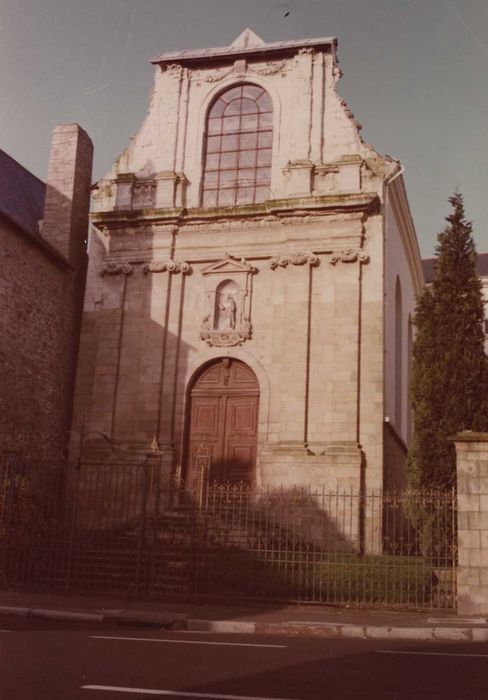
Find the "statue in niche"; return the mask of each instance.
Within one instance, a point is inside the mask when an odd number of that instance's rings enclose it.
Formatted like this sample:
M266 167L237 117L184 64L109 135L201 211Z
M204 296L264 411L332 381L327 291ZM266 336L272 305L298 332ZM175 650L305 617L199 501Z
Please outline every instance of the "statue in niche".
M220 310L224 312L225 318L225 327L234 330L236 325L236 303L233 296L231 294L227 294L223 302L220 307Z
M217 287L216 294L215 317L215 322L214 326L216 330L235 330L237 323L237 304L238 286L234 281L226 280Z

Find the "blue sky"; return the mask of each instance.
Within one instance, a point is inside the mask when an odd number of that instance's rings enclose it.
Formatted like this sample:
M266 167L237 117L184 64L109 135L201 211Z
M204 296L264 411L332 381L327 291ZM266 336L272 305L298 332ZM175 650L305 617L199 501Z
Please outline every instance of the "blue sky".
M337 35L339 42L339 61L345 75L338 88L363 126L363 137L382 153L387 153L402 160L412 213L423 257L433 255L437 235L449 210L447 199L456 187L465 195L467 216L473 220L478 251L488 251L488 226L485 222L488 191L488 5L486 0L207 0L0 0L0 146L40 178L45 179L51 130L57 122L79 122L91 136L95 146L94 180L103 175L140 125L146 113L154 71L148 59L165 50L229 45L247 25L268 41Z

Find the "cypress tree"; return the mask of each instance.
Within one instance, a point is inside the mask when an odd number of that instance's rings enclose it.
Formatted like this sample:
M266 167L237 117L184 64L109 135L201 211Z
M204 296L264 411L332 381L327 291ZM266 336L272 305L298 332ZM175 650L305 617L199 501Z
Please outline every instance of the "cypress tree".
M446 218L447 224L443 232L439 234L434 265L434 275L431 287L425 290L418 300L414 319L416 335L413 347L411 397L414 414L414 433L408 461L410 485L415 488L430 487L449 487L455 483L456 463L454 446L447 438L462 430L488 430L488 359L484 352L483 309L481 282L476 271L476 252L472 234L472 224L466 220L462 195L456 192L449 200L453 212Z

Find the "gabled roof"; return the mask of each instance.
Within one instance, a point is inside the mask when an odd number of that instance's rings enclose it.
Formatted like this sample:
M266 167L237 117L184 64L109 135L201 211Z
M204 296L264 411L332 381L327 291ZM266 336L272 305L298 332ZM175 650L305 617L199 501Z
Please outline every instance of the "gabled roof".
M38 221L42 219L45 197L46 185L6 153L0 149L0 215L8 219L28 234L38 237Z
M434 271L434 266L435 258L431 258L427 259L422 259L422 268L424 276L425 282L428 284L433 281ZM488 253L480 253L477 257L477 263L476 265L477 271L480 277L488 277Z
M151 63L164 63L169 62L188 63L217 58L245 56L270 53L285 52L295 49L310 47L327 47L335 49L338 40L334 37L326 37L265 43L257 34L247 27L229 47L215 47L203 49L184 50L165 52L152 59Z

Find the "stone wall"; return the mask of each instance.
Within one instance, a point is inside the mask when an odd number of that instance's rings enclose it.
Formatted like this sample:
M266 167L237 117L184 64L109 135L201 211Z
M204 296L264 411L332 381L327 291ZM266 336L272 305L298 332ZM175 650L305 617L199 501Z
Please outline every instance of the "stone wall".
M458 568L457 589L459 614L488 614L488 433L473 433L468 431L456 435L453 439L455 444L457 457L458 556Z

